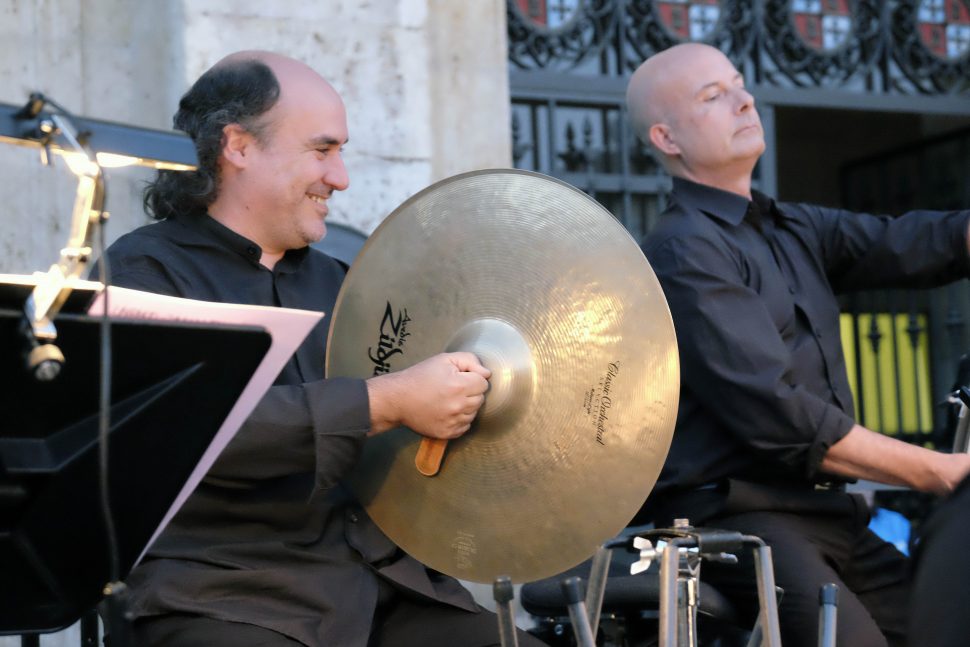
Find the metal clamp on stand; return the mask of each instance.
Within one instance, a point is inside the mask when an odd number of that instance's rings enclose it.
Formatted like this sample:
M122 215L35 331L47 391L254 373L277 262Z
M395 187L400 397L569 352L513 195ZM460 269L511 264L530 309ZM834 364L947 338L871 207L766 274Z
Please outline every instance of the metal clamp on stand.
M767 647L781 647L771 550L760 538L735 532L693 528L686 519L677 519L673 528L652 530L632 539L632 547L640 551L640 560L631 566L631 575L646 571L655 559L660 559L660 610L659 647L697 647L697 611L699 600L700 567L703 560L737 564L736 553L748 546L753 550L760 607L759 617L749 645L761 644Z

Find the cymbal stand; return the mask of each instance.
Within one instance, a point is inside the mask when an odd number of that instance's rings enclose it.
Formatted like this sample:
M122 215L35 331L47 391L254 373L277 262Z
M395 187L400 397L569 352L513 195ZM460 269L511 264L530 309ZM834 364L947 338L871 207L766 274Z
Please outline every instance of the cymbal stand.
M633 538L632 546L640 552L641 559L631 566L631 574L637 574L648 569L653 560L660 558L660 600L659 647L697 647L697 611L699 599L700 566L703 560L737 564L736 552L749 545L753 551L760 607L759 619L749 646L781 647L771 550L760 538L735 532L693 528L686 519L677 519L673 528L651 530ZM664 546L658 541L655 547L648 537L665 541Z

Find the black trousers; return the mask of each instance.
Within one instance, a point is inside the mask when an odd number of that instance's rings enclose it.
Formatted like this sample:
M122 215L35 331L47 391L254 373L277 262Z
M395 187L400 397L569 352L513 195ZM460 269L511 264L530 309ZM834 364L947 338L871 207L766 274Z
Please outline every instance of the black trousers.
M477 614L439 604L400 597L391 603L376 621L371 636L370 647L492 647L500 644L496 614L483 610ZM142 618L135 621L133 645L140 647L299 647L301 643L276 632L253 625L216 620L199 616L175 614ZM523 631L518 631L518 642L521 647L540 647L545 644Z
M907 558L868 529L869 511L862 497L837 491L794 490L789 491L732 483L730 493L700 493L695 525L736 531L760 537L771 547L776 584L785 590L779 606L779 621L784 647L818 647L819 589L826 583L838 584L837 644L855 647L902 647L905 643L909 602L909 562ZM739 565L704 563L701 568L701 579L712 585L733 602L744 619L753 626L758 608L757 590L752 553L739 554ZM692 512L689 497L682 502L676 516L689 516Z
M954 494L932 516L923 528L915 556L916 570L914 581L909 642L910 647L965 647L970 641L970 552L967 547L970 530L970 478L966 478Z

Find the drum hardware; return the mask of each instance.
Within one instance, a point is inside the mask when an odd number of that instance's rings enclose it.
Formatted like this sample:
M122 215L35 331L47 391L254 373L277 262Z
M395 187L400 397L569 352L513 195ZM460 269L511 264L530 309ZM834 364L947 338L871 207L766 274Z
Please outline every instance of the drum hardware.
M677 627L678 617L686 628L677 635L675 644L683 647L697 645L702 637L695 627L703 589L704 616L709 619L705 639L719 645L738 645L747 643L750 633L739 626L730 603L714 589L699 581L699 561L702 553L708 561L732 562L737 560L722 551L739 546L721 547L720 552L715 552L717 538L723 544L728 533L710 530L696 531L685 522L680 527L624 536L608 541L590 563L588 577L590 584L585 600L595 599L594 582L598 579L606 584L600 598L606 624L600 644L614 646L655 645L660 633L658 625L662 614L673 616L673 626ZM552 584L554 578L527 585L523 589L523 597L527 610L540 616L540 632L553 645L584 645L580 634L571 643L563 636L570 625L575 629L578 622L557 620L553 609L563 604L566 594L562 589L564 581L557 582L559 593L555 594ZM669 551L670 538L683 540L683 534L693 532L704 532L706 538L704 552L687 544L681 549ZM665 552L674 558L674 594L665 596L674 603L664 601L663 578L669 571L664 570L663 557ZM621 548L634 552L639 561L613 556L613 549ZM649 575L641 575L652 563L660 564L662 577L657 577L655 568ZM609 568L611 558L620 561L618 565L622 570ZM588 616L593 617L602 610L587 608ZM582 570L574 569L563 575L583 574ZM654 548L647 536L656 541L658 548ZM590 624L595 637L597 627Z
M687 520L679 520L674 528L658 529L612 540L604 545L603 552L609 556L609 548L622 547L634 549L641 559L631 565L630 572L634 575L645 572L654 561L660 562L659 626L659 646L664 647L696 647L698 638L697 629L697 611L700 599L700 565L702 561L737 563L735 553L748 546L753 549L762 612L748 644L752 647L763 644L768 647L781 645L777 619L777 601L775 595L768 595L768 591L775 592L770 549L759 538L726 531L692 528ZM591 582L599 579L605 583L609 562L607 558L592 561L589 578ZM580 631L576 637L576 645L585 646L584 629L580 623ZM578 625L575 613L571 613L573 628ZM590 618L599 612L598 608L588 610ZM566 596L567 579L561 585ZM762 642L762 635L767 635L769 640Z
M777 611L777 602L770 548L760 538L731 531L693 528L686 519L677 519L673 528L651 530L633 537L629 544L638 551L641 559L630 567L631 575L645 571L655 559L660 559L660 608L659 647L697 647L697 613L701 563L707 561L737 563L736 553L746 547L752 547L760 608L759 617L749 645L763 645L767 647L780 647L781 643Z
M661 585L660 600L659 647L697 647L697 611L699 599L701 565L703 561L737 564L736 554L745 547L752 548L760 608L758 620L751 632L747 647L781 647L778 613L779 589L775 587L771 551L761 538L732 531L692 528L687 519L677 519L673 528L653 530L634 536L630 542L634 549L639 550L640 560L631 565L630 572L636 574L647 570L652 562L659 558ZM838 585L830 583L822 586L819 592L819 647L836 647ZM656 539L656 545L648 539Z

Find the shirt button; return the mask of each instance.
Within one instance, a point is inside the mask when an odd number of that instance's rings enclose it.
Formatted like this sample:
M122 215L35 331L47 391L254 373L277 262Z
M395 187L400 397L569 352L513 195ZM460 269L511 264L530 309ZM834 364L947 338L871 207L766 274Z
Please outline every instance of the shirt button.
M248 254L252 256L257 254L258 253L258 249L254 246L250 245L252 246L248 246L246 250Z
M790 294L795 294L795 290L794 287L790 286L788 286L788 291L789 289Z
M358 520L358 516L354 512L350 512L348 515L348 520L352 523L357 523L359 519Z

